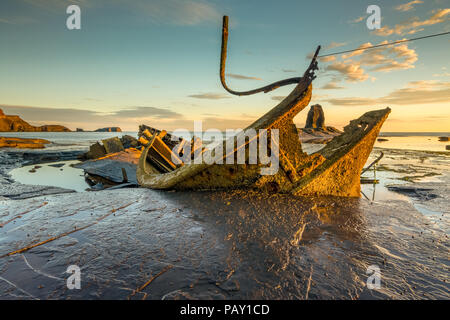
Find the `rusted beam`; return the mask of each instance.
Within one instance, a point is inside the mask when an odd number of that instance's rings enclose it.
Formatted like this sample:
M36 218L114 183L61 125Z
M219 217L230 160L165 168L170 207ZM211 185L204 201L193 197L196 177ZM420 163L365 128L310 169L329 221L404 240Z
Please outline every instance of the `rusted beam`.
M227 54L228 30L228 16L223 16L222 41L221 49L220 70L220 79L223 86L225 90L234 95L241 96L252 95L257 93L262 92L266 93L274 90L280 87L292 84L297 84L303 79L309 80L309 83L315 78L314 71L318 69L316 60L321 47L318 46L309 67L303 76L304 77L298 77L290 78L272 83L272 84L252 90L246 91L235 91L229 88L226 83L225 76L225 69Z

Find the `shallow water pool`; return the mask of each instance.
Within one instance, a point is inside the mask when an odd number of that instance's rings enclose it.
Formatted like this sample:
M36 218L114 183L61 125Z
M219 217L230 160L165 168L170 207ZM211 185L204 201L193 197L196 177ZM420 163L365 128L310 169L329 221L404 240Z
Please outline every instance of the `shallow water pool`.
M14 169L10 173L11 177L16 181L23 184L38 185L46 185L75 190L75 191L80 192L86 191L89 186L84 177L84 170L72 167L71 165L78 163L81 161L74 160L72 161L67 161L41 164L37 166L33 165L26 166ZM29 172L34 171L36 172Z

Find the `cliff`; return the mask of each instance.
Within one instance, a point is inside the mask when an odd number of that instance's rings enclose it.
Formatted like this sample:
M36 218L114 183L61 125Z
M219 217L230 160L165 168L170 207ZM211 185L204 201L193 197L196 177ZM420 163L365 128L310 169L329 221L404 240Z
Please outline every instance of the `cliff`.
M96 132L122 132L121 128L117 127L108 127L106 128L101 128L94 131Z
M3 111L0 108L0 132L70 132L71 130L63 126L59 125L45 125L37 127L31 125L27 122L23 120L18 116L14 115L5 115Z

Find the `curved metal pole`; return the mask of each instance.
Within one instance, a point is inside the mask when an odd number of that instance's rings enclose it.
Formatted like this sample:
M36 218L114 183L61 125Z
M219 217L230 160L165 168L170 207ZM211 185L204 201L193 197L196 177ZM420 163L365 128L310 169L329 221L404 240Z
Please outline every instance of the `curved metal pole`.
M261 92L267 93L280 87L292 84L298 84L300 81L305 79L306 81L310 82L315 78L314 71L318 69L317 64L317 58L319 51L321 47L318 46L311 62L303 77L296 77L283 80L273 83L263 87L248 91L235 91L229 88L226 83L225 78L225 69L227 54L228 28L228 16L223 16L222 41L221 50L220 73L220 79L223 86L225 90L234 95L242 96L255 94Z

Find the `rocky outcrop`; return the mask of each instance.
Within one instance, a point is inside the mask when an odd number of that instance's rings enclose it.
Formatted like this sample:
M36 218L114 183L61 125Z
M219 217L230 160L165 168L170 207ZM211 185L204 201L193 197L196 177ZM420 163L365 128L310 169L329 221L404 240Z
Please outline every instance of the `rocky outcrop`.
M307 119L306 121L305 128L320 129L325 129L325 118L323 110L321 105L317 104L316 105L312 105L307 115Z
M0 132L70 132L71 130L63 126L59 125L53 125L33 126L16 115L5 115L3 111L0 108Z
M118 137L115 137L111 138L102 140L103 145L107 154L120 152L125 150L123 146L122 142Z
M90 146L90 150L86 153L82 155L81 156L82 159L95 159L103 157L106 155L106 151L104 147L100 143L96 142L96 143Z
M115 153L126 150L132 148L139 148L141 145L137 139L133 137L128 135L124 135L124 136L120 138L116 137L111 138L102 140L102 145L98 142L90 146L90 148L88 152L80 155L79 158L81 160L88 160L102 158L110 154Z
M43 139L27 139L23 138L5 137L0 137L0 148L5 148L34 149L40 149L45 148L45 144L49 144L51 142L50 141Z
M122 132L121 128L119 127L105 127L107 128L101 128L94 131L96 132Z
M59 125L42 125L44 126L36 127L38 130L35 131L46 132L71 132L71 130L66 127Z
M308 113L306 123L304 128L298 129L300 138L303 142L308 143L323 144L327 143L336 136L342 134L342 131L330 126L325 126L325 117L323 109L321 105L317 104L316 105L312 105Z
M129 135L125 135L120 138L120 139L125 149L132 148L137 148L141 145L137 139Z

